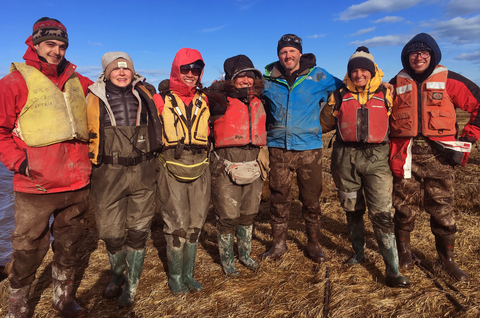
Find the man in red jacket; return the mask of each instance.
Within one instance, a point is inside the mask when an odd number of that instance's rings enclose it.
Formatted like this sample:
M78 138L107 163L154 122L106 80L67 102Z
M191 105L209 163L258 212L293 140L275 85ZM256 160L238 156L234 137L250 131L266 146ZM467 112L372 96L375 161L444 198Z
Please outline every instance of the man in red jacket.
M427 33L420 33L407 43L400 54L404 69L390 82L396 87L396 94L390 119L390 166L394 175L393 204L395 208L394 220L400 267L407 269L413 268L409 233L413 231L416 214L420 212L421 196L421 187L424 187L423 202L425 211L431 215L430 223L440 261L451 276L460 281L468 281L468 276L454 262L454 242L457 229L452 205L454 197L455 165L465 164L472 146L480 137L480 88L471 81L439 64L441 59L441 51L435 40ZM470 113L471 117L457 141L456 107Z
M89 181L91 166L88 156L88 133L86 121L86 103L85 96L92 81L75 72L76 66L65 60L65 53L68 46L68 36L65 26L57 20L44 17L35 22L32 35L25 41L28 47L24 57L25 63L12 63L10 74L0 80L0 160L10 170L14 171L15 228L11 236L13 251L11 265L9 270L10 294L8 317L28 317L28 293L37 271L50 246L49 219L53 213L54 219L50 229L54 239L52 246L54 256L52 264L53 292L53 308L65 317L83 317L87 312L73 300L73 286L78 240L83 230L83 215L89 207Z

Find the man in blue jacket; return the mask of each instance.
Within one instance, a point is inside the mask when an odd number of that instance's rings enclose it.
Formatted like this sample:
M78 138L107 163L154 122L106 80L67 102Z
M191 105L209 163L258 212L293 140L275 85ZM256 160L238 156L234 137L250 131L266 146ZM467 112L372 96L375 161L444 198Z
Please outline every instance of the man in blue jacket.
M277 261L287 250L286 241L290 208L292 196L291 191L292 175L297 172L297 181L299 189L299 198L303 205L302 214L305 220L308 239L307 250L309 256L316 263L325 262L327 258L318 244L321 209L319 202L322 189L322 131L319 118L321 102L326 102L329 95L342 85L342 81L334 77L322 68L316 66L316 58L312 53L302 54L302 39L293 34L286 34L278 41L277 52L279 60L266 66L264 95L266 99L267 123L267 143L270 159L270 172L269 181L271 193L271 204L270 211L273 236L273 247L267 252L259 256L262 259L269 258Z

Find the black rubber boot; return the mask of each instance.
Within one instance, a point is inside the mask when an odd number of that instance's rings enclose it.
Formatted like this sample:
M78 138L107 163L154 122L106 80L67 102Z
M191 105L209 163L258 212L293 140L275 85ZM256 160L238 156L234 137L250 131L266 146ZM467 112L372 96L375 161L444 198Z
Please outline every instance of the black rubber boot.
M236 236L237 240L238 248L239 259L240 263L250 270L254 271L258 269L259 264L250 257L251 251L251 245L252 237L253 225L246 226L238 225L236 229Z
M190 290L199 291L203 289L203 285L193 278L193 274L195 265L195 261L197 252L198 243L191 243L185 242L183 250L183 280Z
M402 230L395 226L395 233L397 245L398 252L399 264L400 269L411 270L414 268L414 264L412 258L410 239L410 232Z
M308 239L307 246L307 250L308 254L312 260L316 263L322 263L327 261L327 256L323 252L320 246L318 241L320 234L320 223L312 223L306 222L306 231Z
M109 299L119 297L122 293L122 287L124 283L125 277L124 273L126 266L126 251L122 251L114 254L108 253L110 264L110 268L112 275L111 281L103 293L104 297Z
M435 235L436 248L439 255L439 259L442 264L447 272L454 278L459 281L469 281L469 276L459 268L456 264L454 260L454 252L455 234L442 236L438 235Z
M126 250L126 266L125 283L123 288L122 293L118 301L118 306L122 308L129 307L133 304L139 283L139 282L143 268L144 259L145 255L145 250Z
M52 263L53 296L52 301L52 306L54 310L64 317L69 318L76 318L85 317L87 313L85 309L78 305L73 298L73 285L75 272L75 268L71 267L64 267L56 263Z
M235 266L233 244L234 238L233 234L221 234L217 232L217 237L220 256L222 267L223 272L228 276L237 276L240 274Z
M271 225L272 229L273 242L271 249L265 253L262 254L258 257L262 260L269 258L276 261L282 257L286 253L288 249L286 244L286 240L288 229L288 223L273 223L273 221Z
M171 247L167 245L168 273L169 278L168 279L168 283L170 288L175 295L188 292L189 290L183 279L183 246L179 248Z
M15 288L9 287L9 310L5 318L28 318L29 314L28 301L30 288L30 284L19 288Z
M349 265L355 265L360 263L364 260L365 256L365 229L363 216L364 212L361 213L357 212L352 213L348 212L346 216L348 229L351 243L354 251L354 255L345 262Z
M394 233L384 233L381 229L374 227L376 238L380 252L383 257L385 264L386 269L385 280L387 286L392 287L410 287L410 281L406 278L402 276L399 270L398 259L398 255Z

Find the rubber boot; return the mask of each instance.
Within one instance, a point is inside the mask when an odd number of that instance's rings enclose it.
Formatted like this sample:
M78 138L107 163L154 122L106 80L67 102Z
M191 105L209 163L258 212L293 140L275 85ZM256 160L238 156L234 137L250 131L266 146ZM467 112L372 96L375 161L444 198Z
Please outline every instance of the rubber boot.
M220 258L223 272L228 276L238 276L239 273L235 266L234 261L234 257L233 244L234 238L233 234L221 234L217 232L217 236Z
M240 263L244 265L248 269L254 271L258 269L259 264L250 257L251 251L251 245L252 237L253 225L246 226L238 225L236 229L236 235L238 247L239 259Z
M436 248L439 255L439 259L443 265L446 271L454 278L459 281L468 281L469 279L468 275L459 268L456 264L454 260L454 250L455 234L442 236L438 235L435 235Z
M126 249L126 264L125 283L123 288L122 293L118 301L118 306L122 308L129 307L133 304L134 300L137 290L143 267L144 260L145 254L145 250L130 250Z
M262 254L258 257L262 260L269 258L276 261L282 257L286 253L288 249L286 244L286 240L288 229L288 223L273 223L271 223L273 240L271 249L265 253Z
M199 291L203 289L203 285L193 278L193 274L194 270L198 244L197 242L191 243L185 242L183 250L183 280L190 290Z
M109 299L119 297L122 293L122 287L124 283L125 277L124 273L126 266L126 251L122 251L114 254L108 253L110 264L110 268L112 275L111 281L103 293L104 297Z
M184 246L179 248L171 247L167 244L168 273L169 277L168 282L170 288L175 296L176 295L181 293L185 293L189 290L183 279L183 250Z
M85 309L78 305L73 298L73 286L75 271L75 267L64 267L56 263L52 263L53 294L52 302L52 306L54 310L64 317L73 318L85 317L87 313Z
M320 246L318 241L320 234L320 223L314 223L306 222L306 231L308 239L307 246L307 250L308 254L312 260L316 263L322 263L327 261L327 256L323 252Z
M363 214L353 212L353 213L347 212L347 224L351 243L354 251L354 255L345 262L349 265L355 265L360 263L364 260L365 256L365 230L364 223Z
M28 302L30 288L30 284L17 289L9 287L9 310L7 314L6 318L25 318L29 317L29 313Z
M374 227L376 238L380 252L383 257L385 264L386 269L385 280L387 286L392 287L410 287L410 281L406 278L402 276L399 270L398 254L395 240L394 233L384 233L381 229Z
M395 233L398 251L399 265L400 269L411 270L414 268L414 264L412 258L410 239L410 232L402 230L395 226Z

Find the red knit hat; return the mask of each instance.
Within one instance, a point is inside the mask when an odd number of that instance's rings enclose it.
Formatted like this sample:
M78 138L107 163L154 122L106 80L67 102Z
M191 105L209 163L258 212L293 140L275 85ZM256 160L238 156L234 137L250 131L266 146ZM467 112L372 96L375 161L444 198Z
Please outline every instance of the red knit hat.
M60 21L46 17L43 17L35 22L33 26L32 37L33 45L36 45L44 41L49 40L56 40L64 42L68 47L68 36L66 28Z

